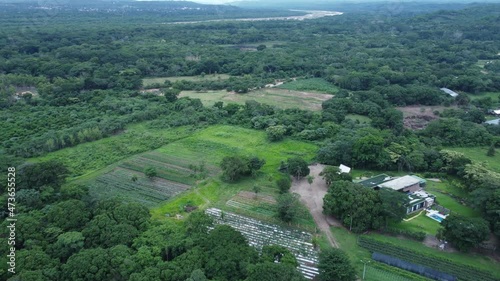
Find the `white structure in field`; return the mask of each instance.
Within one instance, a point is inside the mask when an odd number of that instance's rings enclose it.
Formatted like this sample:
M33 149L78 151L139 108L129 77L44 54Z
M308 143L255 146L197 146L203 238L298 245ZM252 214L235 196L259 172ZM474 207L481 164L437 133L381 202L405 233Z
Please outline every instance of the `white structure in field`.
M351 168L342 164L339 167L340 174L341 173L350 173L351 169Z
M440 90L441 90L447 94L455 98L455 96L456 98L459 94L447 88L440 88Z

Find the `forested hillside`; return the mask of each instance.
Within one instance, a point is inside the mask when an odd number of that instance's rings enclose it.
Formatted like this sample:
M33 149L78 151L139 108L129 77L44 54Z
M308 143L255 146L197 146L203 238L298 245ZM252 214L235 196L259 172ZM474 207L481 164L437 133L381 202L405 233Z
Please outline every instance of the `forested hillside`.
M265 202L279 206L267 212L287 224L310 229L310 215L286 209L299 201L288 193L290 176L305 178L308 161L337 166L341 163L360 170L420 173L430 177L443 177L453 183L452 197L471 210L472 220L479 220L485 235L500 236L500 171L497 167L500 126L484 124L494 109L500 109L500 4L461 4L450 11L420 5L394 13L386 9L371 10L372 3L357 10L353 5L344 14L305 20L225 21L182 23L178 22L301 15L305 12L274 10L249 10L232 6L214 6L183 2L121 2L81 1L63 4L0 4L0 153L2 218L15 212L17 220L16 245L1 242L2 264L7 264L11 245L17 250L17 275L0 268L0 280L303 280L294 257L286 249L277 247L259 251L249 246L241 234L228 227L218 226L207 233L213 222L201 212L187 213L185 207L201 208L223 205L243 188L258 197L261 184L272 197ZM158 191L157 183L179 183L189 198L167 196L168 212L147 209L136 197L108 198L113 185L104 181L128 168L123 186L147 186ZM355 185L336 177L324 202L333 202L332 193L354 194L373 208L373 220L355 220L354 233L386 228L393 215L382 212L383 197L370 191L358 192ZM16 167L16 208L8 204L10 195L8 167ZM492 258L485 267L497 279L500 275ZM300 105L312 97L322 109ZM0 237L9 237L8 221L3 221ZM346 264L346 280L355 279L354 269ZM353 226L351 215L342 217L342 224ZM474 240L465 250L476 247L487 238ZM439 89L444 87L459 93L455 98ZM333 203L324 212L340 215ZM473 156L479 150L487 161L480 162ZM178 212L188 217L175 220L169 216ZM222 92L226 95L223 101L209 95ZM330 275L323 265L320 278ZM319 262L327 263L329 257L324 253ZM242 180L241 188L232 184ZM146 203L162 201L156 197ZM260 97L259 102L246 97Z

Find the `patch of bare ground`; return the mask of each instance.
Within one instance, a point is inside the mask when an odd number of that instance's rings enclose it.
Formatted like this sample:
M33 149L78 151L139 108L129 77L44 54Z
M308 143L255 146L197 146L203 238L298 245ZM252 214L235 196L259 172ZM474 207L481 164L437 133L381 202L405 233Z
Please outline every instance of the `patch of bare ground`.
M330 226L335 226L340 227L341 225L339 221L332 217L323 214L323 198L327 192L327 184L319 174L325 166L320 164L310 165L310 175L314 177L312 184L309 184L305 178L298 180L293 180L290 192L296 193L300 195L300 200L309 210L314 219L315 222L318 227L326 236L331 246L338 248L338 245L330 230Z
M242 197L248 199L256 200L258 201L262 201L267 203L274 204L276 203L276 201L272 196L260 194L256 194L253 192L245 191L241 191L234 197Z
M435 111L441 112L447 108L451 108L453 107L435 106L427 106L414 105L410 106L402 107L397 107L403 114L403 121L405 128L415 130L419 130L423 129L432 121L439 118L439 115L434 114Z

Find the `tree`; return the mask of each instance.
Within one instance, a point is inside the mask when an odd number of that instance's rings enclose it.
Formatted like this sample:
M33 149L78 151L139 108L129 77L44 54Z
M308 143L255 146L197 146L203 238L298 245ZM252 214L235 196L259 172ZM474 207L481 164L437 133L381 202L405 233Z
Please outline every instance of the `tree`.
M248 270L249 272L247 279L244 280L248 281L303 281L307 280L296 268L288 264L269 262L265 262L254 265L249 266Z
M257 194L261 191L261 187L258 185L254 185L253 188L254 194L255 192L255 197L257 197Z
M202 243L201 248L206 255L204 266L204 270L207 277L212 280L229 280L227 281L245 280L247 273L247 265L255 263L258 259L258 255L256 249L250 246L244 236L239 232L227 225L218 225L211 231Z
M296 158L290 158L288 159L286 164L287 170L290 175L294 176L298 179L299 179L310 174L310 170L306 161L299 157L294 157Z
M84 244L84 237L81 232L67 232L58 236L57 240L50 249L53 253L53 255L61 259L62 262L64 262L72 255L78 252L83 248Z
M19 177L16 177L20 179L16 186L20 189L28 188L31 189L40 190L41 187L46 186L50 186L54 187L57 192L60 186L64 183L65 179L69 172L67 168L60 162L53 160L49 161L31 164L25 164L18 168Z
M138 178L137 175L133 175L131 178L132 183L133 182L137 182Z
M310 186L312 184L314 180L314 176L309 175L305 178L307 178L307 182L309 183Z
M379 198L381 199L382 207L382 213L386 221L386 226L389 221L396 222L396 223L401 222L407 213L407 205L410 200L407 195L407 194L389 189L385 188L381 188L378 192Z
M197 269L193 271L192 270L190 277L185 281L208 281L204 273L201 269Z
M492 144L488 149L488 150L486 155L490 157L496 156L495 155L495 146Z
M330 187L327 193L323 199L324 202L323 209L324 214L332 215L340 219L345 226L350 228L354 232L359 233L369 229L379 229L383 224L385 218L382 209L382 204L377 191L370 189L349 181L335 181Z
M251 157L251 158L239 156L227 156L222 159L220 166L223 171L222 178L229 182L234 182L245 176L251 175L255 175L260 168L265 164L264 160L257 157Z
M477 246L488 238L490 232L488 227L488 223L482 218L468 218L453 214L451 214L440 223L443 227L442 234L445 239L450 242L459 250L463 252L467 252L473 247Z
M318 270L319 268L319 280L324 281L352 281L356 280L355 270L350 261L348 257L341 249L332 248L320 252L319 259Z
M153 167L147 167L146 169L145 167L144 174L150 179L151 179L157 176L157 172L155 168Z
M280 193L284 193L288 192L292 184L289 176L287 175L285 176L281 176L276 182L276 184L279 189Z
M325 168L320 172L319 176L321 176L325 181L327 185L328 186L329 186L335 181L343 180L346 181L352 181L352 177L350 174L346 173L342 173L338 167L332 166L325 166Z
M64 280L79 280L83 281L106 280L110 280L113 278L110 257L107 251L101 248L96 248L92 249L85 249L73 255L68 259L67 263L62 266L62 275Z
M86 205L83 201L72 199L69 200L60 202L50 207L47 212L46 217L47 221L58 227L59 227L65 231L72 230L81 230L90 219L91 215Z
M282 125L277 125L275 126L271 126L266 129L267 136L269 140L273 142L275 141L279 141L283 139L287 130L286 131L286 127Z
M220 165L223 172L222 178L229 182L233 182L238 180L245 174L249 173L249 169L247 164L242 157L234 156L228 156L224 157Z
M278 196L277 201L278 216L282 221L287 222L291 222L295 217L298 211L299 203L298 199L296 194L285 193Z
M261 253L261 260L265 262L288 264L294 267L294 268L298 266L299 265L294 255L286 248L282 246L274 245L265 245L267 246L263 246Z

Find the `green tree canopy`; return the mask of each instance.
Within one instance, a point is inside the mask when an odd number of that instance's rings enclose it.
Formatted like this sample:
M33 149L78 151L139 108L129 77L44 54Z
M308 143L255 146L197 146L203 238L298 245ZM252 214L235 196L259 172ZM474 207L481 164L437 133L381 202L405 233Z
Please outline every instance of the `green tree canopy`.
M324 281L352 281L356 280L355 270L350 261L348 257L342 250L333 248L321 252L319 258L319 262L318 266L319 272L319 280Z

